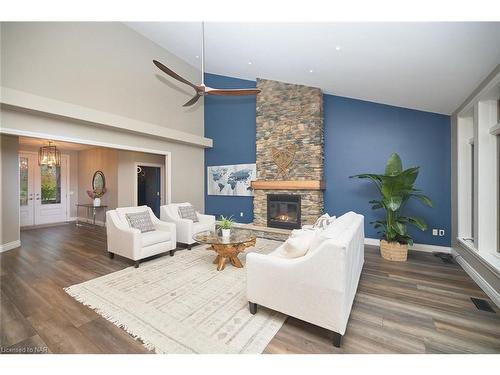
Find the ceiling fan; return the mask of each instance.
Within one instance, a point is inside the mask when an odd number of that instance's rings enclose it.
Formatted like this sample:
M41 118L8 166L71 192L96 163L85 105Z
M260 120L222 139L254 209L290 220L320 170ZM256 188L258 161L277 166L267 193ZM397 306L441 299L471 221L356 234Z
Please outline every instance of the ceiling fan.
M185 107L193 105L198 101L201 96L211 95L226 96L234 96L255 95L260 93L261 89L218 89L209 87L204 84L204 55L205 51L204 40L204 23L202 23L202 42L201 65L201 79L202 83L199 85L193 84L173 71L163 64L156 60L152 62L161 70L173 78L192 87L196 92L195 96L183 105Z

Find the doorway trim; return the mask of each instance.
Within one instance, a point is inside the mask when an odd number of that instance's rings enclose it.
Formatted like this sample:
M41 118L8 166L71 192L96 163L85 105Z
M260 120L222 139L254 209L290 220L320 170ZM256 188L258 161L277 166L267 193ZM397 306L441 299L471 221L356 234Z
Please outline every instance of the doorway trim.
M161 182L160 180L161 188L161 205L170 204L170 200L166 203L166 194L165 183L164 181L167 177L165 171L165 165L163 164L143 162L137 162L137 160L134 164L134 206L138 206L138 201L137 197L138 193L137 174L137 170L138 166L156 167L160 167Z
M70 137L46 133L20 130L12 128L6 128L2 127L0 130L0 134L6 134L29 137L43 139L50 139L56 141L62 141L109 148L155 154L165 156L165 165L166 169L165 172L166 180L165 184L166 194L166 204L171 204L171 191L172 193L171 184L172 173L171 162L172 156L170 151L141 147L105 142L96 141L83 138Z

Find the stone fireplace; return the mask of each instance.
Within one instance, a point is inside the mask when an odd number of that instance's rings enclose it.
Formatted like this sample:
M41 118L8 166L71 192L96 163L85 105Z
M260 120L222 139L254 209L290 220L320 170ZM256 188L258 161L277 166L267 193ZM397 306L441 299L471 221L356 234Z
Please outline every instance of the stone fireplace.
M254 191L254 225L269 226L290 229L300 227L301 224L312 224L323 212L324 166L323 145L323 99L321 89L269 80L257 79L257 87L262 91L257 97L256 120L256 154L257 180L252 183ZM299 197L297 217L293 224L269 219L278 203L274 202L271 208L269 198L274 195Z

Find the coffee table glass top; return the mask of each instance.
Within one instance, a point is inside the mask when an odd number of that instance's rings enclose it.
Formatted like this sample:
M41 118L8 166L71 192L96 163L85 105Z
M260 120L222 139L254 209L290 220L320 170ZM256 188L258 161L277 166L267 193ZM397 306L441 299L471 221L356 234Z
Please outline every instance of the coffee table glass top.
M198 233L193 236L193 239L197 242L205 244L239 244L255 240L255 237L250 231L238 229L238 230L232 228L231 233L229 238L225 238L221 236L215 231L206 231Z

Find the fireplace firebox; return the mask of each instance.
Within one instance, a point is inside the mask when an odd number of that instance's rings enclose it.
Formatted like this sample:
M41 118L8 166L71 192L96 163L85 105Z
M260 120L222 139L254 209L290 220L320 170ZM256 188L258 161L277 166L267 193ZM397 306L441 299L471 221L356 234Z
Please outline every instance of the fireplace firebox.
M301 196L296 194L267 194L267 226L270 227L288 229L294 229L301 228Z

